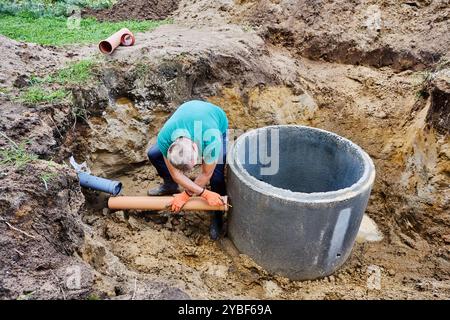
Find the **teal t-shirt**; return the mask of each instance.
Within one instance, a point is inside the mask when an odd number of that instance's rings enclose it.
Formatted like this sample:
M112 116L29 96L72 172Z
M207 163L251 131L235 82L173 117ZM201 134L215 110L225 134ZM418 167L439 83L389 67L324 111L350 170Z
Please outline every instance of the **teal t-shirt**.
M197 145L199 150L199 154L206 163L210 163L217 162L222 146L222 136L226 131L228 127L228 120L225 113L220 107L208 102L194 100L182 104L167 121L158 133L157 140L158 146L164 157L167 157L167 152L171 144L178 138L182 136L186 137L194 141Z

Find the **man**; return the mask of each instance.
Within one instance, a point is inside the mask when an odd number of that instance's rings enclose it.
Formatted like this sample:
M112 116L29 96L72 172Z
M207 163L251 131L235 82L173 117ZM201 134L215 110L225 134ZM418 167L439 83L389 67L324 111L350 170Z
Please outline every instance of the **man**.
M148 196L167 195L175 194L171 207L173 212L179 212L187 201L194 195L203 197L211 206L218 206L223 203L221 196L226 194L224 171L226 156L226 133L228 126L228 122L225 112L219 107L207 102L195 100L182 104L163 126L157 136L157 144L151 147L148 152L149 159L156 169L159 175L163 180L163 184L148 191ZM210 236L212 240L217 240L221 232L223 221L223 211L214 211L211 218L210 229ZM184 174L192 170L196 164L201 164L201 172L193 182ZM178 184L184 188L183 192L179 193ZM209 181L212 191L205 188Z

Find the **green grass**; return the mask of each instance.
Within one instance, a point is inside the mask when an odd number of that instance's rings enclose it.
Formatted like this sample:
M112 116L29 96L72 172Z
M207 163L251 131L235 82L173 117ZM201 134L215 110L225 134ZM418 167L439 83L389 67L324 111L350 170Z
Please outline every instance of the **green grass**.
M22 92L19 96L19 100L24 103L28 104L51 103L63 100L69 96L69 92L63 89L52 90L48 90L37 86L33 86Z
M45 172L47 173L43 173L40 177L44 184L46 190L48 190L48 185L52 179L54 179L56 177L56 173L50 172Z
M36 291L31 291L33 292L24 292L22 295L18 296L16 300L30 300L34 298L32 297L35 292L36 294Z
M0 136L1 136L7 140L9 144L6 148L0 150L0 165L10 165L15 166L18 170L24 166L28 163L39 158L35 155L26 151L25 147L28 142L24 142L19 144L16 143L12 140L4 133L0 132Z
M50 84L67 85L65 86L76 85L84 85L90 82L94 78L94 74L92 70L97 63L91 59L86 59L73 63L45 77L32 76L30 79L31 86L23 91L22 91L17 100L26 104L34 104L59 102L69 97L70 97L70 92L63 88L55 89L49 89L45 87ZM74 117L82 117L85 113L81 114L74 114Z
M85 299L90 300L101 300L101 299L98 295L94 294L91 294Z
M121 28L126 27L135 33L149 30L163 24L171 22L167 20L157 21L132 21L110 22L100 22L92 18L82 19L81 20L79 29L72 29L68 27L66 18L62 17L43 17L37 18L27 15L16 15L0 14L0 34L16 40L30 42L45 45L54 45L58 46L77 43L81 44L94 43L106 38Z
M51 82L54 82L62 85L67 84L76 84L85 83L92 79L92 69L96 63L92 60L82 60L71 64L67 67L60 70L53 76L48 77Z
M45 77L32 76L30 79L31 86L21 93L18 98L19 101L28 104L50 103L57 102L69 97L70 93L66 90L61 88L56 90L46 89L45 86L49 84L68 85L85 84L93 79L93 74L92 70L96 63L93 59L87 59L72 63L67 66Z
M9 93L10 89L8 88L0 87L0 94L5 94Z
M50 16L66 16L71 14L71 9L75 7L82 8L91 8L98 9L110 7L118 0L13 0L0 0L0 13L17 14L21 14L25 13L35 17Z
M33 78L32 81L39 83L45 82L48 83L56 83L61 85L72 84L81 84L89 82L93 77L93 69L96 64L95 60L87 59L70 64L66 67L57 71L57 72L44 78Z
M148 73L150 68L148 63L146 62L138 62L135 67L134 70L134 72L138 78L144 78Z

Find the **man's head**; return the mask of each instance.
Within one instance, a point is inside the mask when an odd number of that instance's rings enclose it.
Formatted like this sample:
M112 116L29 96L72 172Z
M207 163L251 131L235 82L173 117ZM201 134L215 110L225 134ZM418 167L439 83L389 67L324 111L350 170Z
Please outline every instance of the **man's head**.
M181 171L185 172L189 171L196 165L198 156L198 148L196 144L191 140L185 137L179 137L171 144L168 150L167 157L170 163L176 168Z

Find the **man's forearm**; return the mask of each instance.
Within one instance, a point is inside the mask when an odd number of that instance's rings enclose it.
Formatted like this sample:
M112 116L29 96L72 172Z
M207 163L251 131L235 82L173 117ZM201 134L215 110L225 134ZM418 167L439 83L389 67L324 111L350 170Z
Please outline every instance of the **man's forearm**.
M202 166L202 170L201 172L194 181L195 183L203 188L208 184L213 174L216 167L216 163L206 164L208 163L203 163Z
M194 183L203 188L207 185L211 177L211 175L207 175L202 173L194 180Z
M203 190L203 189L207 182L203 185L200 185L190 179L183 174L181 173L177 175L172 177L174 180L176 182L191 193L196 194L200 194Z
M197 178L193 181L187 177L184 173L174 168L165 157L164 160L174 181L180 185L191 194L200 194L204 189L210 180L213 174L216 165L215 163L211 164L202 164L202 171Z

